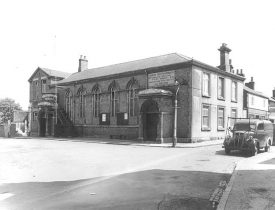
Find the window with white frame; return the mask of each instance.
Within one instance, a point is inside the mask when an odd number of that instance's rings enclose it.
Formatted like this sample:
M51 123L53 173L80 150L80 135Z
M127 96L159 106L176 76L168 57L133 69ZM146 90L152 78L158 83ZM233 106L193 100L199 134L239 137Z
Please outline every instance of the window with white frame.
M218 98L220 99L224 99L225 97L225 79L221 77L218 77Z
M237 82L233 81L232 80L231 89L231 101L236 102L237 102Z
M203 85L202 90L203 97L204 96L210 96L210 75L209 73L205 73L204 71L203 76L203 82L202 87Z
M202 107L202 130L210 130L210 105L206 104L203 104Z
M223 107L218 107L218 129L224 129L225 125L225 108Z

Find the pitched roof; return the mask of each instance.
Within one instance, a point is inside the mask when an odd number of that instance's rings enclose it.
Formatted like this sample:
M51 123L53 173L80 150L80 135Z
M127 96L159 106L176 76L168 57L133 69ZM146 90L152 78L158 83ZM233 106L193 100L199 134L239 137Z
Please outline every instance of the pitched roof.
M50 69L46 68L39 68L42 70L47 74L50 76L57 77L66 78L72 74L70 73L64 72Z
M244 85L243 89L248 92L255 95L266 98L270 99L269 98L269 96L267 96L264 94L260 92L254 90Z
M118 74L126 72L131 72L133 71L145 69L157 67L174 64L186 62L192 60L192 58L176 53L172 53L170 54L153 57L122 63L107 66L85 70L81 72L77 72L73 74L72 73L69 77L58 82L56 83L60 84L72 82L86 79L100 77L110 75Z
M27 117L28 116L28 112L26 111L15 111L14 114L13 122L24 122L24 121Z
M29 79L28 81L30 81L34 76L37 72L37 71L41 70L47 74L49 76L62 78L66 78L72 74L70 73L69 73L61 71L54 70L46 68L38 67Z

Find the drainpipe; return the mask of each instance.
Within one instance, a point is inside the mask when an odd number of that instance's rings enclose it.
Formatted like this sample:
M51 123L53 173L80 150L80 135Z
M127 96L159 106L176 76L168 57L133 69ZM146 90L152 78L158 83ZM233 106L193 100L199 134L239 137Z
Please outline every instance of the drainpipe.
M177 98L179 89L180 85L179 87L179 82L177 81L175 81L175 86L176 84L177 88L175 96L175 105L174 110L175 108L174 113L174 127L172 147L176 147L177 141L177 114L178 104L178 100Z

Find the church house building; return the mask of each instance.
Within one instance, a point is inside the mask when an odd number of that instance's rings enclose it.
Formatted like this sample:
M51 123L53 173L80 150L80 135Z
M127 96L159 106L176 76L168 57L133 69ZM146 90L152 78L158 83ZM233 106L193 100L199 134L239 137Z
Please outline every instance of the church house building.
M130 139L144 141L154 141L162 143L172 141L173 136L177 137L178 142L190 142L223 138L228 122L228 117L241 117L243 110L243 84L245 79L243 74L234 72L229 56L231 50L224 44L219 48L220 54L220 65L215 67L177 53L170 54L133 61L97 68L88 69L88 59L84 56L80 57L78 71L70 75L59 72L59 75L51 75L39 67L29 80L30 85L31 121L33 125L31 129L31 134L41 136L70 136ZM42 77L48 77L50 82L46 82L46 92L43 85ZM39 92L38 97L33 96Z

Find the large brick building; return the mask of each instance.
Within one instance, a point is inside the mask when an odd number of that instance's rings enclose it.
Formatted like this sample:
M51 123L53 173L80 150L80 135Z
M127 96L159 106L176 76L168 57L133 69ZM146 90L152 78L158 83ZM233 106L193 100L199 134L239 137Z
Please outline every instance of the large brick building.
M79 60L79 68L77 72L68 76L63 74L58 77L53 77L39 67L30 79L30 97L32 117L32 122L38 127L32 126L33 135L70 135L119 138L149 140L161 142L170 142L173 136L175 113L177 117L177 124L176 128L178 141L185 142L223 138L228 116L241 117L243 110L243 83L245 79L243 74L235 74L229 58L230 49L224 44L219 48L220 54L220 67L214 67L188 57L175 53L97 68L88 69L88 60L81 56ZM47 86L49 92L41 93L41 97L35 98L33 89L37 92L37 87L34 79L38 77L38 72L41 76L45 72L49 78L57 78L55 82ZM48 102L51 97L49 93L56 93L57 101ZM177 100L177 107L174 106ZM38 82L43 81L38 78ZM43 86L41 82L41 91Z

